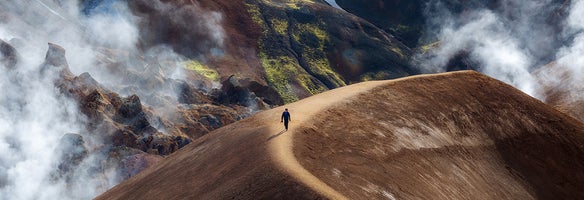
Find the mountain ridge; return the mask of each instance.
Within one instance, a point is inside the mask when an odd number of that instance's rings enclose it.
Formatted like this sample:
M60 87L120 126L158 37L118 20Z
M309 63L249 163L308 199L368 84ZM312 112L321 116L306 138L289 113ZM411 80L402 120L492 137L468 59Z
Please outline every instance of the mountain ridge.
M237 198L246 199L269 198L300 198L365 199L386 197L403 198L417 198L432 194L439 199L472 197L496 189L491 197L510 198L548 198L552 195L567 197L582 197L584 193L575 191L576 186L584 181L583 173L576 170L583 166L582 157L584 138L582 123L557 111L503 83L474 72L463 71L436 75L422 75L391 81L365 82L333 90L286 105L292 114L291 131L283 132L278 122L282 107L257 113L253 116L219 129L195 141L158 164L131 178L101 195L96 199L145 198L159 198L172 199L183 198L216 199ZM493 91L510 95L496 98L519 97L512 101L525 103L525 108L535 105L542 106L540 115L531 116L525 119L544 122L550 120L537 127L552 132L538 132L538 128L529 128L521 121L520 112L532 112L525 110L504 114L505 119L512 119L510 124L499 124L510 129L484 129L484 133L510 130L510 140L505 139L506 132L489 135L471 133L475 138L449 138L441 132L423 132L416 137L428 137L430 142L418 144L412 135L401 143L419 164L414 164L395 154L396 150L387 146L378 150L390 156L385 159L397 158L397 169L395 163L372 156L370 147L378 141L383 141L382 137L363 139L364 134L381 134L376 131L355 133L362 129L381 127L360 121L346 125L358 127L348 128L338 122L339 112L351 105L372 106L361 99L369 99L394 87L416 87L416 82L425 84L426 88L454 81L471 81L453 88L445 84L437 96L447 97L461 88L483 87L484 92L457 94L483 97ZM460 176L469 178L467 182L456 181L457 175L449 174L452 182L424 181L441 173L449 175L448 168L427 168L428 161L419 161L433 148L421 148L414 145L434 145L445 143L473 144L473 140L480 143L478 150L467 149L463 146L437 148L448 151L434 158L434 162L443 163L447 160L462 166ZM542 152L543 160L520 157L521 153L539 146L522 145L534 142L550 147L550 152ZM407 177L379 183L379 178L386 180L396 175L386 169L412 173L406 165L424 175L419 178ZM365 163L378 161L382 164L361 164L357 171L349 169L362 161L355 157L351 159L335 159L352 153L364 154ZM507 106L514 104L486 100L486 108L494 105ZM548 167L552 175L534 178L534 173L539 174ZM494 174L495 179L503 181L502 185L492 184L493 180L486 174ZM456 187L487 187L483 190L463 190ZM519 152L500 156L496 152L510 150ZM526 164L544 164L530 171ZM545 187L541 186L563 183L563 188ZM406 91L428 98L434 98L415 91ZM430 116L436 113L424 108L411 107L426 111ZM490 123L477 123L476 127L488 127ZM569 130L565 135L557 135L557 130ZM418 101L410 97L399 102ZM568 160L553 157L554 155L567 156ZM387 131L380 133L388 136L396 133ZM475 170L465 167L465 164L479 168ZM465 124L453 126L465 129ZM419 116L411 121L425 119ZM382 117L386 123L395 123ZM385 168L378 165L386 165L395 168ZM487 109L483 111L497 113L493 110ZM359 146L344 144L354 142ZM556 171L562 169L571 170L567 172ZM366 109L372 114L377 110ZM441 102L448 106L453 102ZM568 145L559 148L558 143ZM333 127L338 125L344 132ZM548 180L556 180L551 183L543 181ZM334 138L335 133L342 138ZM335 99L329 97L347 97ZM442 127L444 132L450 130ZM542 141L540 137L549 138ZM573 166L564 169L569 164Z

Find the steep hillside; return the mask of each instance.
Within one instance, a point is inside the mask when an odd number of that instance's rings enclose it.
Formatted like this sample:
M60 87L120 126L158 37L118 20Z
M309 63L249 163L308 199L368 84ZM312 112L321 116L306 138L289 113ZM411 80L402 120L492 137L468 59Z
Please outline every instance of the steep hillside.
M577 65L573 64L565 65L557 62L553 62L537 70L532 73L537 79L543 88L542 92L544 97L543 101L557 109L579 120L584 121L584 96L582 95L584 91L584 87L582 87L583 80Z
M145 49L163 44L169 45L176 52L199 64L216 70L221 81L233 76L242 80L243 86L248 93L252 92L269 104L278 105L291 102L331 89L366 80L397 78L419 73L418 69L409 64L412 51L391 35L365 20L330 6L323 1L291 0L265 1L266 0L222 1L199 0L195 1L178 0L168 1L153 1L140 0L127 2L135 15L145 20L140 23L141 47ZM196 79L200 78L195 70L191 75Z
M335 199L372 199L376 198L405 199L423 198L428 199L481 198L512 199L582 199L584 194L579 188L584 182L584 125L505 84L475 72L466 72L418 76L392 81L367 82L352 85L323 93L286 106L292 113L291 129L285 133L278 122L283 107L261 112L253 116L217 130L195 141L158 164L131 178L98 197L97 199L182 199L186 198L207 199L248 199L277 198L300 199L328 198Z

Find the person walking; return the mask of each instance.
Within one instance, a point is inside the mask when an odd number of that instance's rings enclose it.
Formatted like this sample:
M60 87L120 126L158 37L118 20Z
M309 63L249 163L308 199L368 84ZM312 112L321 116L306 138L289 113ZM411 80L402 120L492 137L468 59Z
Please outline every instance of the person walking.
M289 114L287 107L284 112L282 114L281 118L281 122L283 122L285 127L286 131L288 130L288 124L290 120L291 122L291 118L290 113Z

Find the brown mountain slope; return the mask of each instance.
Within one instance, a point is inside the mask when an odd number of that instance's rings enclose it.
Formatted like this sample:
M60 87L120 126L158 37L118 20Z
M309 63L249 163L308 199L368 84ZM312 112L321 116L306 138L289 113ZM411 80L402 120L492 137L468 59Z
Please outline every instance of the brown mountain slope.
M584 89L583 85L584 79L579 74L577 67L569 66L555 62L548 64L531 73L536 78L543 89L544 102L561 111L581 121L584 121L584 95Z
M412 199L416 198L435 199L483 198L488 199L532 199L537 198L582 199L584 195L579 189L584 183L584 126L577 121L500 82L474 72L457 72L448 74L418 76L392 81L366 82L330 91L287 105L292 114L291 130L284 133L278 121L282 108L261 112L249 118L217 130L201 138L154 166L120 184L96 199L304 199L324 198L339 199L364 199L385 198Z

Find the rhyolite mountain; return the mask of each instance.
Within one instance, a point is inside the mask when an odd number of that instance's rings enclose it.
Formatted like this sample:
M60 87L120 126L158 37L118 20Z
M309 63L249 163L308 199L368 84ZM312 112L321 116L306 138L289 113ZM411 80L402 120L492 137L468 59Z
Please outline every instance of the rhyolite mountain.
M90 73L72 74L66 58L66 49L56 44L49 44L44 64L39 68L39 73L56 72L55 86L63 94L75 100L81 113L87 117L86 132L103 139L103 146L98 149L87 149L82 134L68 133L59 142L59 153L64 155L58 167L59 176L66 177L92 150L106 154L107 166L122 172L123 179L133 176L195 140L197 146L205 142L198 139L217 129L248 117L255 112L294 102L325 91L364 81L398 78L422 73L411 57L416 53L438 44L425 28L431 17L424 14L424 7L429 1L352 1L340 0L336 2L345 10L337 9L320 0L160 0L113 0L107 1L83 0L81 11L84 15L108 14L111 2L121 2L128 5L131 13L138 19L139 37L136 45L139 51L132 52L112 47L96 47L97 66L115 77L109 82L97 82ZM22 57L15 47L15 41L0 41L1 62L9 70L16 68ZM457 13L464 13L465 9L481 7L496 9L498 2L488 3L481 1L449 2L447 6ZM463 52L449 63L449 70L481 68ZM518 178L517 171L534 174L523 166L526 162L512 163L513 170L506 174L524 184L532 180L537 188L543 179L528 180ZM549 25L557 24L563 16L565 1L558 1L558 6L540 14L550 17ZM162 46L180 55L186 62L177 63L158 56L156 50ZM184 75L181 79L174 78L172 69L178 65L182 67ZM554 119L559 118L567 122L570 128L581 126L553 112ZM2 19L19 18L2 13ZM487 148L492 156L496 153L492 146ZM535 195L532 189L526 188L528 194ZM94 173L102 173L107 170L99 169Z
M63 147L61 151L63 159L57 173L61 177L68 177L88 154L98 152L106 156L105 167L91 172L104 173L110 168L117 168L124 178L130 177L202 136L216 129L247 117L255 111L289 103L331 89L362 81L402 77L420 73L418 69L410 64L412 50L394 37L366 20L331 6L324 1L269 1L257 0L235 1L212 1L208 0L190 1L151 1L143 0L121 1L80 1L82 15L116 15L115 3L127 3L130 13L137 18L139 34L136 46L138 52L107 46L94 47L97 70L111 75L107 82L98 82L91 73L72 74L67 58L67 50L58 44L49 43L44 63L40 66L39 73L49 77L55 74L54 85L62 94L75 100L80 112L87 117L84 133L67 133L58 145ZM9 70L17 68L22 59L15 47L19 45L18 40L1 42L2 63ZM157 54L159 49L168 47L187 62L177 62ZM96 148L87 149L84 135L91 135L104 144ZM20 20L26 22L25 16L5 12L3 20ZM172 77L173 71L179 64L184 76L179 79ZM64 6L57 2L49 6Z
M138 0L126 2L134 15L139 18L140 38L137 45L144 55L137 55L123 50L103 47L99 49L98 61L100 66L117 78L108 84L99 83L88 73L74 75L65 67L56 85L66 94L77 100L81 111L89 118L88 131L101 134L118 151L142 152L157 155L168 155L197 138L215 129L246 117L253 111L292 102L331 89L367 80L396 78L420 73L417 69L408 63L413 51L386 32L365 20L344 11L332 7L323 1L152 1ZM170 63L146 52L161 45L169 46L172 50L188 59L184 72L184 80L169 78ZM59 60L52 66L66 66L65 50L56 44L50 44L46 60ZM103 12L109 1L84 1L83 13L89 15ZM202 30L192 27L205 26L209 19L220 26ZM150 91L174 91L176 96L170 97ZM6 56L15 54L8 46L3 52ZM214 82L221 82L221 88L213 88ZM114 153L123 157L134 153Z
M99 199L362 199L583 199L584 193L580 188L584 181L584 124L504 83L473 71L464 71L430 75L420 75L394 80L364 82L332 90L286 105L294 114L291 129L283 132L283 125L271 121L280 116L284 107L260 112L248 118L226 126L202 137L158 164L127 180L96 198Z
M141 26L141 44L144 48L161 44L168 44L176 51L216 70L223 79L232 76L241 80L242 86L262 99L269 104L278 105L291 102L326 90L365 80L394 78L420 73L417 69L409 64L412 50L386 32L365 20L330 6L323 1L263 1L257 0L235 1L213 1L205 0L197 1L193 6L193 1L167 1L165 6L176 6L176 12L167 12L158 5L149 1L127 1L135 14L145 19ZM220 23L226 37L219 43L210 43L208 38L214 38L216 33L192 31L192 26L172 19L177 17L194 21L209 20L197 14L203 12L216 12L222 15Z

